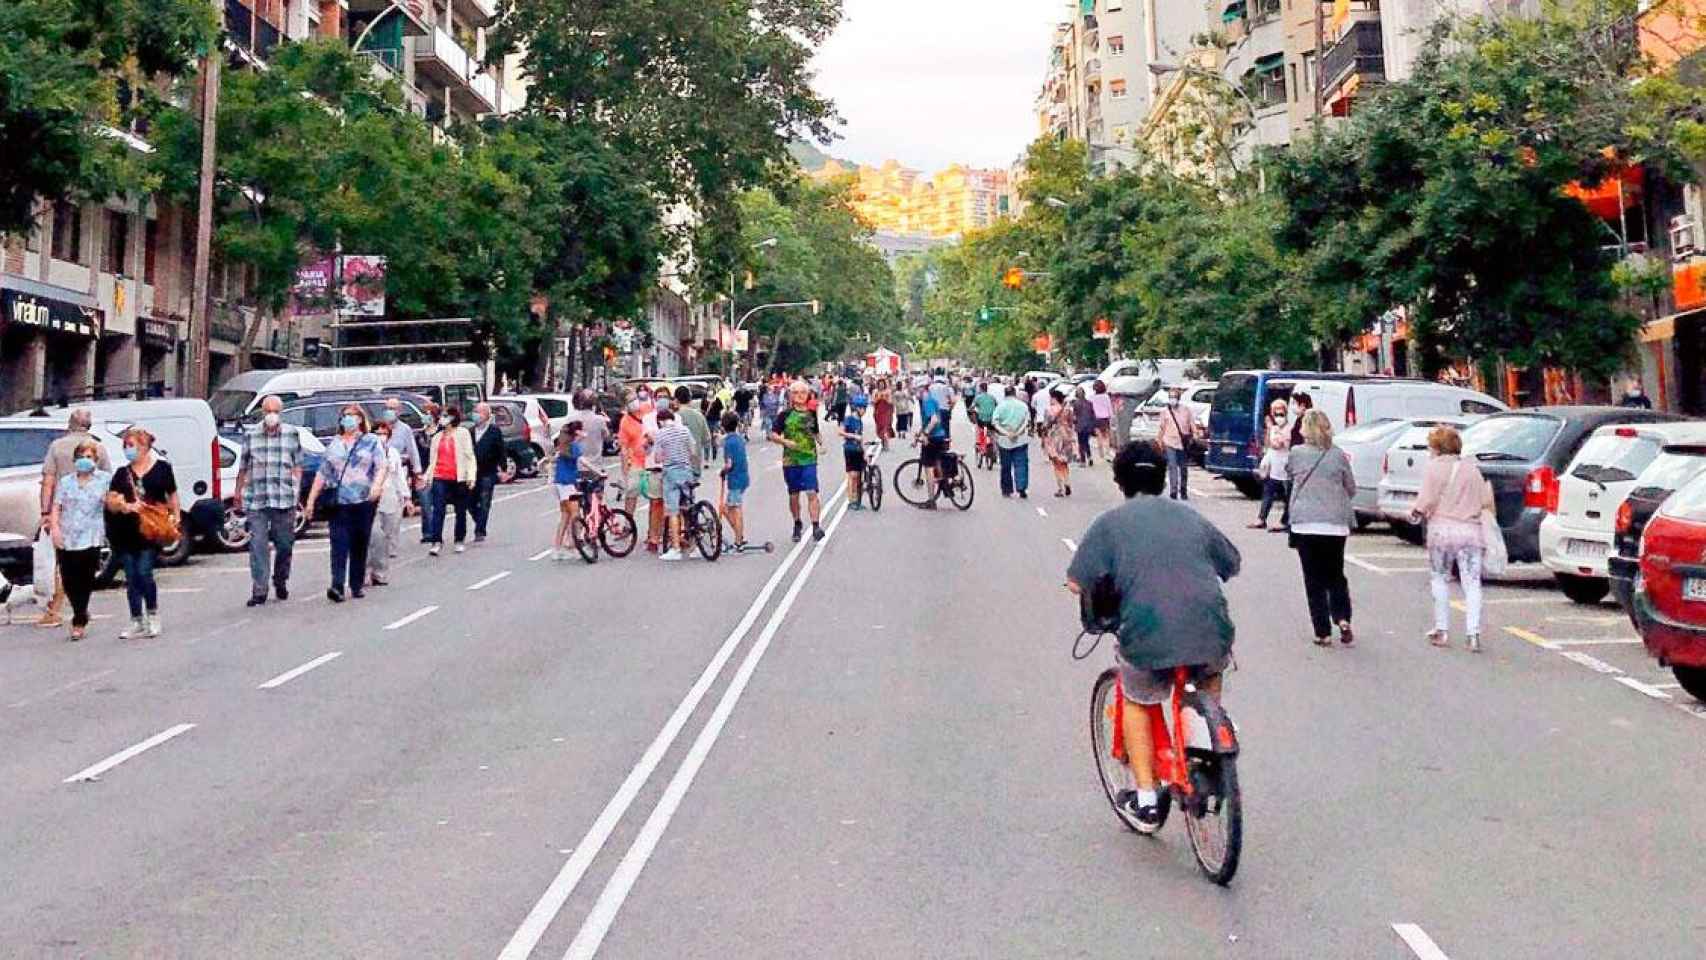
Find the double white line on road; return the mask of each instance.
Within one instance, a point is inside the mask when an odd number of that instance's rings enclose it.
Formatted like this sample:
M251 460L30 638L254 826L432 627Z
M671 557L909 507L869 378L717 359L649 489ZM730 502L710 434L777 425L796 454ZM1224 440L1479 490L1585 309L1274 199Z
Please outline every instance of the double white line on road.
M785 557L655 737L499 955L499 960L525 960L537 945L682 730L798 558L814 543L804 538ZM843 484L824 502L824 509L832 510L846 492ZM789 604L812 567L809 562L784 601ZM618 898L597 938L601 939L620 904ZM844 504L827 531L831 534L846 510ZM813 561L830 541L828 535L813 554ZM590 927L582 926L583 936Z

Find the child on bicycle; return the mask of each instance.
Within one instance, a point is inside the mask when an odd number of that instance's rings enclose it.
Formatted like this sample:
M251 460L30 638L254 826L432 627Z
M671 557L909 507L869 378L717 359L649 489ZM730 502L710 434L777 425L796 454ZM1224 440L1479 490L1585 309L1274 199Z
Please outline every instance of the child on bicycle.
M720 499L719 511L729 524L734 540L732 550L737 553L745 549L743 505L744 495L750 484L746 439L739 414L732 410L724 413L722 417L724 463L720 475L723 482L723 495Z
M1221 584L1240 572L1241 554L1226 536L1186 503L1159 497L1166 484L1166 462L1152 444L1127 444L1114 459L1114 477L1128 501L1100 515L1085 533L1068 570L1067 588L1081 598L1081 621L1086 631L1115 633L1118 641L1115 652L1123 694L1123 727L1127 760L1138 788L1115 799L1125 813L1149 833L1160 826L1160 812L1151 730L1144 706L1165 703L1172 691L1172 667L1195 666L1201 671L1200 688L1211 697L1219 697L1222 673L1229 665L1235 632Z
M580 438L584 426L583 422L572 420L564 424L556 440L555 449L553 483L558 499L560 513L551 557L555 561L567 560L569 555L568 547L573 526L579 512L579 485L584 451Z
M841 436L843 440L844 460L849 510L864 510L861 500L861 483L866 462L862 436L863 428L863 416L868 402L865 393L855 393L851 400L851 408L841 424Z

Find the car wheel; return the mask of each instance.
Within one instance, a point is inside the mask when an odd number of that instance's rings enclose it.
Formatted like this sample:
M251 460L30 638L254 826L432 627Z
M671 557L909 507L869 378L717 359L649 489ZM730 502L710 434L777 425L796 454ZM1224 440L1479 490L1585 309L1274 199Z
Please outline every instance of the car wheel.
M498 480L499 484L509 484L515 480L518 472L518 467L513 455L506 453L499 467Z
M192 551L193 539L187 531L188 517L183 517L181 523L182 532L178 540L171 544L161 548L157 562L161 566L176 566L184 564L188 559Z
M1564 594L1575 603L1586 605L1598 604L1609 592L1609 581L1605 578L1561 574L1557 574L1557 579Z
M1684 690L1698 700L1706 703L1706 668L1695 666L1689 666L1673 665L1672 670L1677 681Z
M95 578L95 584L103 588L112 586L116 581L120 572L120 565L115 554L109 545L103 545L100 549L98 571Z
M251 538L244 511L235 503L227 503L223 509L220 527L216 533L216 538L220 546L226 551L239 551L247 548Z

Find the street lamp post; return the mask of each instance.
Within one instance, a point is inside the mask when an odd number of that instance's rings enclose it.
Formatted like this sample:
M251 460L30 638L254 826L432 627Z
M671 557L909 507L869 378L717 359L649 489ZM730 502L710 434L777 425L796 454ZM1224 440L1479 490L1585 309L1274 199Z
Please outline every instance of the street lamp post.
M724 377L728 377L732 363L734 328L736 270L731 270L730 278L729 315L731 330L731 340L724 354ZM769 237L751 244L749 249L755 250L769 248L773 248L778 245L779 241L777 237ZM721 348L721 336L719 335L719 345Z
M814 315L818 314L821 309L821 303L818 299L804 301L794 301L763 304L755 307L745 313L733 327L731 335L731 341L737 341L739 333L744 328L747 321L757 314L766 310L796 307L809 307ZM749 363L751 356L756 352L749 349ZM736 342L731 342L730 347L732 352Z

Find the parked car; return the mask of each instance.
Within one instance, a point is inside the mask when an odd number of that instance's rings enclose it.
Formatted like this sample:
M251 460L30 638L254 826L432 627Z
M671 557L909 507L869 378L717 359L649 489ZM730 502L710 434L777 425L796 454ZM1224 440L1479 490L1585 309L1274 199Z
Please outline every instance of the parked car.
M1128 359L1113 361L1096 377L1108 386L1109 392L1117 395L1147 397L1160 385L1180 384L1205 377L1204 370L1213 361L1209 359L1159 358L1150 360Z
M1614 520L1614 554L1608 558L1607 569L1613 593L1634 622L1633 592L1639 572L1640 542L1646 526L1657 509L1676 491L1706 472L1706 445L1690 445L1672 444L1665 447L1640 475L1617 511Z
M1555 575L1565 594L1577 603L1595 604L1609 592L1608 559L1614 549L1616 513L1644 470L1657 458L1667 443L1706 444L1706 422L1607 425L1594 430L1558 478L1557 505L1543 518L1539 530L1541 561Z
M1657 411L1601 406L1547 406L1491 415L1463 431L1464 455L1472 457L1494 488L1497 517L1511 562L1536 562L1540 560L1540 526L1545 517L1559 508L1559 475L1595 429L1611 424L1640 424L1678 421L1681 417Z
M1428 436L1433 428L1429 426L1411 426L1400 432L1390 445L1382 459L1381 477L1377 490L1377 512L1388 524L1393 533L1410 542L1419 544L1425 541L1425 526L1412 524L1409 519L1420 491L1424 471L1429 457Z
M1427 454L1426 439L1428 432L1442 423L1461 428L1468 422L1468 418L1456 417L1425 416L1399 419L1382 419L1349 427L1335 436L1335 444L1343 449L1350 459L1357 487L1353 500L1353 507L1359 526L1385 518L1380 506L1381 482L1387 469L1389 451L1401 437L1412 431L1419 431L1421 458L1424 462Z
M507 395L495 399L506 401L515 401L523 404L523 420L529 427L529 441L535 463L543 463L552 455L554 440L563 423L567 422L572 411L571 397L566 394L526 394L522 395Z
M1654 514L1642 535L1638 574L1632 595L1635 619L1647 651L1672 672L1682 688L1697 699L1706 700L1706 476L1698 476L1666 499Z
M533 433L536 428L530 425L526 413L526 405L521 401L505 397L495 397L487 401L492 411L493 422L500 430L505 440L506 458L500 469L499 482L508 484L519 477L536 476L543 459L536 455Z
M295 400L335 391L347 393L358 391L405 390L424 396L442 405L457 404L466 410L486 396L486 372L479 364L461 362L276 370L252 370L231 378L219 387L210 400L216 419L227 424L241 421L257 408L265 395L277 395L288 404Z
M40 503L42 468L49 446L66 432L65 420L32 419L25 420L9 417L0 420L0 572L15 582L32 582L33 546L40 529ZM97 424L90 432L105 446L110 461L116 464L124 463L120 438Z
M1167 405L1168 391L1158 390L1134 410L1127 438L1130 442L1151 440L1158 436L1162 417L1167 415ZM1180 385L1183 389L1180 402L1182 406L1190 409L1199 425L1206 425L1217 384L1213 381L1190 381Z

